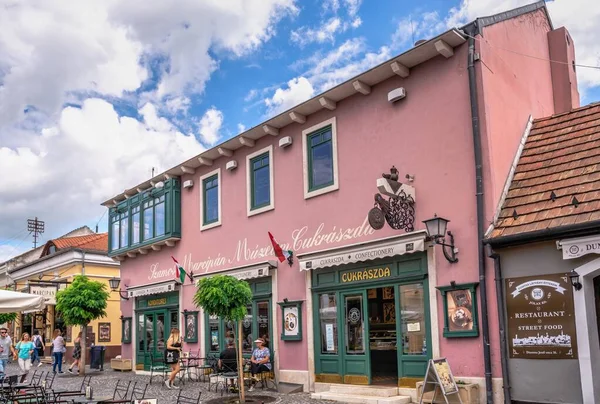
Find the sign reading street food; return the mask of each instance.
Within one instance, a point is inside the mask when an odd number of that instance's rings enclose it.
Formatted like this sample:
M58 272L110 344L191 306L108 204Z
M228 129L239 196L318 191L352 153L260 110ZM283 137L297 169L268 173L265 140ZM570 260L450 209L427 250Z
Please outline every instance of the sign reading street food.
M573 290L567 273L534 276L506 279L509 353L511 358L534 359L577 359L577 347L573 295Z
M377 268L363 269L351 271L346 272L341 275L341 279L342 283L348 283L361 281L374 280L391 277L391 271L389 267L385 267L383 268Z

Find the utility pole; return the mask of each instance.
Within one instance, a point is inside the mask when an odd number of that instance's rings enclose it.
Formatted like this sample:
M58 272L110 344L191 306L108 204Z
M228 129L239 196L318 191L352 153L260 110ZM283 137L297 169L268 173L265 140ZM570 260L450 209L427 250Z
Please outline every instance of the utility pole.
M37 217L34 218L36 219L28 219L28 232L33 233L34 241L34 245L33 249L37 247L37 238L38 238L40 234L44 233L45 222L43 221L39 221Z

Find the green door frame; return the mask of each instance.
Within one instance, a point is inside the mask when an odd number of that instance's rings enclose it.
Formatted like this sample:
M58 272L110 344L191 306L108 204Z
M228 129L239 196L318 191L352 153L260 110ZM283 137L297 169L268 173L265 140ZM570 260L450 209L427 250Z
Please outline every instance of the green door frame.
M338 336L341 340L337 344L341 349L341 364L343 379L344 383L355 384L371 384L371 366L369 336L368 306L367 289L355 289L346 291L340 292L340 301L344 310L338 310L338 326L343 325L339 328ZM357 307L348 308L348 298L353 297L360 297L362 329L362 342L364 350L363 354L348 354L348 333L349 321L351 321L348 317L350 311Z
M179 317L176 307L163 307L143 310L137 310L135 319L138 332L136 346L136 364L144 364L144 370L149 370L151 363L150 353L156 358L163 359L165 345L170 333L172 323L179 324ZM162 349L159 348L157 343L159 340L157 317L163 315L163 333L162 338L163 340ZM150 319L152 326L152 339L153 343L151 353L148 349L147 342L147 333L148 319ZM140 336L140 316L142 316L143 322ZM140 349L140 342L142 342L143 349ZM176 321L172 321L175 317Z

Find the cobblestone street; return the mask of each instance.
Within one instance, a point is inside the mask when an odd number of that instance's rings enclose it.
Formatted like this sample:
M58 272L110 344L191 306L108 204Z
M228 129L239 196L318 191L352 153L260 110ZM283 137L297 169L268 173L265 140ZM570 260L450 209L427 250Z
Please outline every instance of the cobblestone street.
M104 371L88 370L88 374L92 376L91 385L95 396L112 396L113 392L118 380L137 382L149 383L150 376L138 375L132 372L123 372L115 371L106 367ZM297 404L331 403L327 401L310 399L310 393L282 394L265 389L257 388L256 390L247 394L247 398L256 395L276 397L276 403ZM178 390L168 390L163 383L159 381L159 377L154 377L153 383L147 389L146 398L157 398L159 404L175 404ZM187 381L184 385L177 383L183 389L185 396L197 397L198 392L201 392L201 402L205 402L211 399L221 397L220 392L208 391L208 383ZM76 390L80 388L82 377L66 373L67 366L63 366L64 374L57 374L53 384L53 388L66 388L70 390ZM7 375L19 374L20 370L15 362L8 364ZM30 374L37 370L45 372L53 370L50 365L44 365L40 367L33 367ZM232 398L237 395L229 394Z

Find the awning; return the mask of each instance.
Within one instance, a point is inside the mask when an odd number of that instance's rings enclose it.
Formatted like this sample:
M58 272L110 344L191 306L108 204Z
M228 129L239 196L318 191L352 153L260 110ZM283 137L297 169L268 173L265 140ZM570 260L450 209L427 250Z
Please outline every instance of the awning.
M128 297L137 297L150 295L163 293L175 291L177 283L176 281L170 281L166 282L158 283L147 285L143 285L131 287L128 287L127 291Z
M557 247L563 251L563 259L572 259L581 257L588 254L600 254L600 235L594 235L596 236L591 236L561 240L557 242Z
M277 268L277 261L271 261L242 267L234 268L229 270L199 275L195 275L194 278L199 278L208 276L221 275L226 275L234 277L237 279L251 279L255 278L268 277L270 274L270 268Z
M43 310L45 306L44 297L27 293L24 293L6 290L0 290L0 313L4 313L21 312L26 310L35 312Z
M396 256L411 253L424 251L427 232L422 230L401 235L383 239L341 247L321 251L312 253L298 255L301 270L309 270L348 264Z

